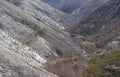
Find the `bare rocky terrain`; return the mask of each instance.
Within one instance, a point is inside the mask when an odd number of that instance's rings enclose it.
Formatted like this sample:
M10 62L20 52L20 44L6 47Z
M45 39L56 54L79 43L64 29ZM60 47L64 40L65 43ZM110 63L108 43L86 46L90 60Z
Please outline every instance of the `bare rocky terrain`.
M70 1L64 0L58 1L52 0L48 1L48 0L42 1L44 0L0 0L0 77L120 77L120 39L120 1L118 0L80 0L76 0L76 2L73 0L68 0ZM61 2L61 5L56 5Z
M112 41L117 44L117 43L119 41L120 27L119 25L120 23L119 24L120 19L119 12L120 14L120 9L119 4L120 6L120 1L118 0L114 1L110 1L102 7L98 9L89 16L84 20L80 22L79 26L78 26L73 29L73 33L78 34L82 36L82 35L88 37L86 38L91 38L89 39L94 41L101 46L104 46L109 43L109 44L111 43L112 45ZM119 40L117 41L116 42L116 39Z
M82 56L83 50L75 43L74 43L70 37L69 33L65 32L63 29L63 27L67 27L71 25L70 23L67 25L64 22L64 18L61 18L63 17L59 15L65 15L71 18L72 19L68 19L68 21L73 21L74 18L70 16L60 12L55 9L54 10L51 6L51 9L46 9L49 5L43 3L43 5L38 5L37 3L41 3L43 2L39 1L34 2L31 0L18 1L16 2L12 0L8 1L10 0L3 1L5 0L0 0L0 49L1 47L0 54L0 76L5 77L58 77L56 73L56 75L51 73L46 70L45 69L45 65L47 62L49 66L48 60L49 62L58 60L62 58L71 58L71 56L80 56L81 58L78 59L82 59L78 61L81 62L80 66L83 67L85 62L83 56ZM55 20L56 16L57 17L56 15L62 17ZM46 13L52 13L49 17L49 14L47 18ZM42 9L45 13L41 13L43 12L39 9ZM40 20L37 18L35 17L41 17ZM55 21L52 23L53 19ZM57 24L55 25L50 25L52 24ZM63 24L66 25L66 26L61 25ZM73 70L73 68L69 68L72 70ZM79 69L82 71L82 68ZM67 17L65 20L67 21ZM50 21L48 20L46 19L50 19ZM54 17L52 16L53 14L54 16ZM32 5L30 4L33 3ZM37 14L38 16L35 15ZM44 23L47 22L49 23ZM66 63L65 66L66 68ZM58 20L58 24L57 22Z
M120 1L118 0L114 0L116 1L111 0L95 11L83 20L79 22L79 25L73 28L73 30L71 32L74 39L83 49L87 51L86 53L89 59L89 68L87 69L88 75L88 77L105 77L107 76L118 77L120 76L119 73L120 73L119 68L120 68L119 65L120 57L119 59L120 47L120 13Z

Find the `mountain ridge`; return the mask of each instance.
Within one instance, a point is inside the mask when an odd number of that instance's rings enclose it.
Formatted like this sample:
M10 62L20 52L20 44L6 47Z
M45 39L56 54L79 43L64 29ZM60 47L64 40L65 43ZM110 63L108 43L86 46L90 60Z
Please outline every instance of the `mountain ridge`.
M64 0L58 1L54 0L48 1L50 0L41 0L56 8L60 10L73 16L79 19L85 18L84 17L89 15L93 12L98 8L105 4L105 3L109 1L110 0L98 0L100 1L96 0L75 0L77 1L71 0Z

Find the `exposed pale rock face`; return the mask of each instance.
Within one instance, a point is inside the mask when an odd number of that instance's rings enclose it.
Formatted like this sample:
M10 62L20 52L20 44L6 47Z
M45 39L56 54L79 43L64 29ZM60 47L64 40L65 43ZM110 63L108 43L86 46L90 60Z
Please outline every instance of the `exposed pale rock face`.
M47 61L44 59L36 53L34 53L36 52L27 46L24 46L19 42L11 37L1 30L0 31L0 71L1 69L0 74L3 77L13 77L11 76L20 77L20 76L27 77L34 77L32 76L37 77L58 77L48 72L43 69L42 68L42 64L43 64ZM38 71L36 68L35 70L35 67L39 69L40 70L42 71ZM50 75L47 75L48 74Z
M46 11L41 4L42 11L38 10L34 8L31 8L34 6L29 7L32 2L37 7L36 3L39 3L39 0L38 2L34 2L31 0L24 0L22 4L19 0L16 3L16 0L15 1L15 2L12 0L9 1L13 1L14 5L8 1L0 0L0 49L0 76L7 77L14 77L12 76L19 77L59 77L49 72L44 69L44 64L50 60L55 60L60 58L69 57L73 56L78 55L81 57L79 61L81 62L81 66L82 68L84 64L84 60L82 55L83 51L76 43L74 43L70 37L69 33L66 32L61 29L60 28L64 28L66 26L60 25L59 23L63 24L62 23L62 22L53 21L56 22L54 23L51 21L48 21L49 23L45 24L45 23L47 19L45 18L44 22L39 20L38 18L36 18L34 14L39 13L37 14L41 16L37 16L42 18L39 18L41 19L48 15L46 13L44 17L43 14L45 14L41 12L45 10ZM59 29L56 25L54 25L58 28L54 28L54 26L50 25L50 22L54 24L59 24ZM52 10L49 11L54 13L54 9ZM63 55L58 55L60 54L57 52L59 52ZM48 17L51 19L52 19L52 17ZM51 16L55 14L53 13L53 14ZM40 4L39 7L40 9Z
M71 26L74 26L78 21L77 19L60 11L54 8L53 8L40 0L35 0L37 1L31 0L22 0L18 1L14 0L5 0L8 1L18 6L28 13L35 17L36 19L42 22L48 26L49 26L55 29L61 29L63 30Z

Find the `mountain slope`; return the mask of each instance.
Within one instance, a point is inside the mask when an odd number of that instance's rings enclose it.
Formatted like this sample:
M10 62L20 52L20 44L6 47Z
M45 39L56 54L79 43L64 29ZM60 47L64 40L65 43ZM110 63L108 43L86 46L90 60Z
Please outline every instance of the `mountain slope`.
M57 77L55 72L50 73L51 71L50 72L46 71L44 66L47 62L48 65L52 63L50 62L53 61L59 60L62 58L66 59L67 58L76 57L74 56L79 56L79 60L77 61L80 67L82 67L78 69L81 71L84 69L82 69L86 63L85 63L83 55L82 56L83 51L77 44L73 42L69 36L69 34L65 34L66 32L60 29L54 29L53 26L50 26L46 25L40 21L38 21L36 17L29 13L33 13L25 10L26 8L23 10L20 8L18 7L21 7L19 3L17 6L3 0L0 0L0 48L1 48L0 52L2 57L0 59L0 71L2 68L2 72L0 74L1 75L3 76L5 74L6 76L4 77L7 77L8 74L11 77L11 76L22 77L20 76L27 77ZM74 69L66 66L69 66L63 62L62 64L64 64L66 70L69 68L70 68L70 71L73 71ZM29 4L29 1L33 1L32 0L28 0L28 2ZM7 71L4 74L3 72L3 71ZM58 69L54 69L52 70L56 70ZM61 65L61 62L60 64L58 65ZM26 1L27 3L27 0L25 0ZM74 71L73 74L75 73Z
M78 25L75 29L74 27L72 34L73 33L76 39L75 38L75 42L77 38L77 42L81 47L83 44L83 48L88 52L86 52L88 60L88 68L86 69L87 75L87 77L111 77L109 76L116 77L120 77L120 70L119 72L120 66L120 47L120 0L111 0L105 4L94 12L87 17L79 23L79 27Z
M74 26L77 22L78 20L75 18L56 9L54 8L53 8L40 0L32 1L34 0L26 0L28 1L24 0L20 0L22 1L16 0L5 0L8 1L20 7L27 12L32 15L40 21L41 21L45 24L49 26L51 26L56 29L58 28L61 29L65 30L64 29L69 27L71 26Z
M88 36L87 39L89 38L93 41L95 41L99 46L100 44L100 47L106 46L109 42L109 45L107 46L113 45L111 46L115 46L114 45L114 43L118 45L118 49L120 47L119 44L119 39L116 40L116 37L117 39L120 35L120 25L119 27L120 23L119 24L120 20L120 1L118 0L112 1L112 0L110 1L100 8L98 9L93 13L86 18L82 21L80 23L78 27L77 25L77 27L73 29L73 33L85 36ZM109 49L111 47L107 48ZM112 47L114 48L116 47L114 47Z
M87 3L86 1L84 5L81 5L76 9L72 12L71 11L71 15L72 15L78 18L78 19L82 19L86 17L92 13L96 10L110 0L91 0L90 2L88 1Z
M47 71L42 68L42 63L46 62L47 61L43 59L43 58L36 54L36 52L30 48L26 46L22 46L22 44L16 40L11 37L1 30L0 31L0 76L3 77L22 77L20 76L27 77L59 77Z
M78 9L79 4L81 4L88 1L88 0L83 1L85 0L75 0L77 1L71 0L41 0L49 4L50 5L51 5L56 8L65 12L69 13L76 9L77 7ZM76 8L75 6L76 4ZM73 7L73 8L72 9L72 7Z
M81 19L87 16L97 9L98 8L104 4L108 1L110 0L41 0L56 8L63 11L64 12L65 12L74 16L80 19Z

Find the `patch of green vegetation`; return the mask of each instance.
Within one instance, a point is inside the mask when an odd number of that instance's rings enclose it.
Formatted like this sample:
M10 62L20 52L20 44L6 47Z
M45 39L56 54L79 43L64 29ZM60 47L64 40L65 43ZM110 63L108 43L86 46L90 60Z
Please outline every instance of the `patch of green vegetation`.
M93 42L85 41L81 43L84 45L87 46L95 46L95 44Z
M99 56L95 58L90 60L90 62L89 66L86 70L86 71L88 74L89 75L91 75L95 77L106 77L105 74L107 71L105 70L105 66L110 63L117 62L115 61L120 61L120 51L116 51L118 52L108 53L110 54L106 55ZM90 76L88 76L88 77L89 77ZM108 77L108 76L107 75L107 77Z

